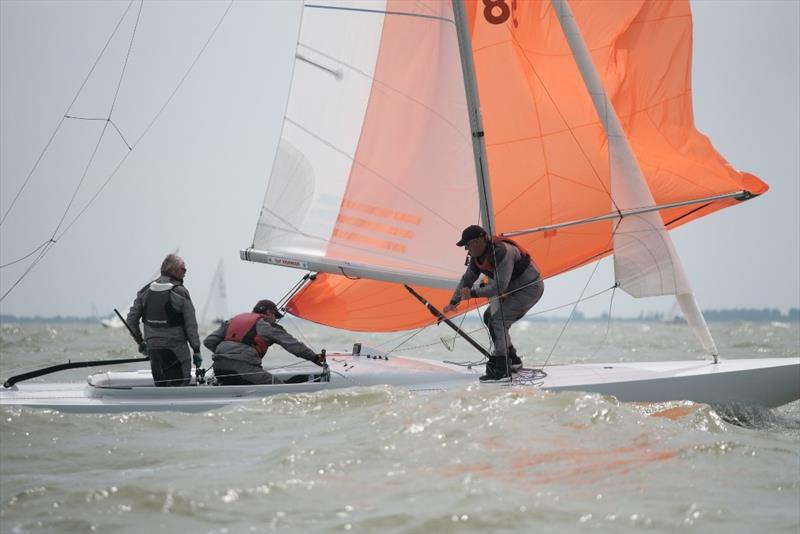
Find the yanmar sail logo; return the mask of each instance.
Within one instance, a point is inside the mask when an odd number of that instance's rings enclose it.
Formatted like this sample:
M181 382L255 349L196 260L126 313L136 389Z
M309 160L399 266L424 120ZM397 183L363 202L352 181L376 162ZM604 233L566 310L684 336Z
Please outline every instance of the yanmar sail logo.
M293 268L306 269L308 268L308 263L292 259L284 258L269 257L267 260L267 263Z

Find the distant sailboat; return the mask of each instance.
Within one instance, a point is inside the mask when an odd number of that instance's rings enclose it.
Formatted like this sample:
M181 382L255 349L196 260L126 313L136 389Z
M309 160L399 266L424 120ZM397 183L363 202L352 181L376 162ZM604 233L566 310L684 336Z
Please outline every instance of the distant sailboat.
M125 325L120 318L114 314L100 321L102 326L106 328L110 328L115 329L121 328Z
M225 284L223 264L223 259L220 258L210 287L208 296L203 308L199 323L202 326L216 325L220 324L228 318L226 285Z

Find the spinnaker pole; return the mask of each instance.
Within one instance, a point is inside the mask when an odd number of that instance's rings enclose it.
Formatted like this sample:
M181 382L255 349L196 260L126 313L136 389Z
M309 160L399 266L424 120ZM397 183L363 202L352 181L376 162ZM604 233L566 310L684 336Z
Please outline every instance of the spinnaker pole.
M490 359L491 355L488 350L481 345L470 336L451 321L439 310L412 288L407 285L403 286L428 309L432 315L449 326L459 335L463 338L486 357Z

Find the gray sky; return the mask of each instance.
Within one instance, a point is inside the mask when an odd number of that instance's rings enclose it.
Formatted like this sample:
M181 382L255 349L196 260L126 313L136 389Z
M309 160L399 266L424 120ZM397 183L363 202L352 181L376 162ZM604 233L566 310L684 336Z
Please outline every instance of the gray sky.
M179 247L189 269L186 281L199 310L203 307L218 260L224 258L230 313L248 309L257 298L280 298L304 273L239 261L237 252L251 243L281 125L300 9L294 2L235 2L211 43L156 122L148 128L224 12L228 2L145 2L120 91L114 99L138 6L134 5L70 113L82 117L105 117L113 104L113 121L133 150L94 202L27 277L0 304L0 313L23 315L90 315L95 307L103 315L128 308L135 293L157 269L164 255ZM692 1L694 16L694 103L697 126L734 167L759 175L772 189L765 196L704 218L671 233L702 308L775 307L785 311L800 304L800 1ZM0 6L0 218L4 215L127 6L127 2L1 1ZM106 123L100 121L66 121L0 230L0 265L26 255L53 235ZM128 151L119 135L109 127L71 208L57 233L65 230ZM591 266L549 281L539 311L576 300L591 276ZM624 316L671 309L671 298L636 300L617 293L612 314ZM585 292L590 294L612 285L611 261L603 261ZM0 270L0 294L7 292L29 261ZM609 308L608 294L578 308L591 316Z

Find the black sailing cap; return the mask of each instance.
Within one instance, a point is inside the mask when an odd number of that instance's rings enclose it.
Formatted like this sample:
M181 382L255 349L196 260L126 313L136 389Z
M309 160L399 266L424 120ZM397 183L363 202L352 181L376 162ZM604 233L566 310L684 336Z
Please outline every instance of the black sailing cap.
M258 302L253 309L253 313L263 314L268 311L272 311L278 320L283 317L275 303L270 300L263 299Z
M471 240L480 237L486 237L487 235L486 231L480 226L476 225L471 225L464 229L462 233L461 240L455 244L460 247L464 246Z

